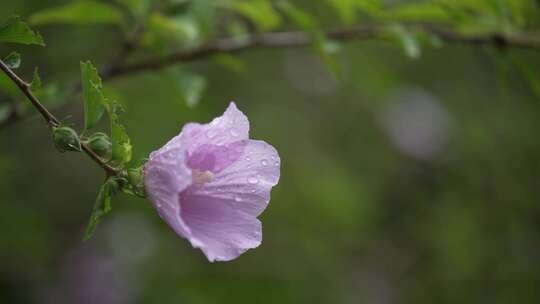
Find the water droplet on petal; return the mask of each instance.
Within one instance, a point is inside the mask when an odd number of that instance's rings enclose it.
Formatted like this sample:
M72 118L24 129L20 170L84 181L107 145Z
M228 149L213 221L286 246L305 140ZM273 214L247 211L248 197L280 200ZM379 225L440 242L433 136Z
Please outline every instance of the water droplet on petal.
M251 161L251 158L249 156L244 159L247 161Z
M257 191L254 189L253 189L249 192L254 193Z
M255 177L249 177L248 179L248 183L252 184L256 184L260 181Z
M263 166L267 166L268 164L267 160L263 160L265 159L261 160L261 165Z
M229 131L230 135L234 137L238 137L239 135L238 131L234 128L231 128Z
M277 160L274 164L275 166L279 166L279 162Z
M236 196L235 195L234 200L237 202L241 202L242 200L240 197Z
M271 158L272 160L276 160L276 157L272 155Z

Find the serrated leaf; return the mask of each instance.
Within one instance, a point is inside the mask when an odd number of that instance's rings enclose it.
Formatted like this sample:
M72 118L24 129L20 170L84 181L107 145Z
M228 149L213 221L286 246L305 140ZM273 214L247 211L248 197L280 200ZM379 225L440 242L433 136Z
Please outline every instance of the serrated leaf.
M111 161L118 165L123 165L131 161L132 153L132 146L128 135L123 124L121 123L120 119L120 115L123 110L120 104L114 101L108 102L107 110L110 119L111 125L111 134L112 154Z
M21 58L20 54L16 52L12 52L6 57L3 60L6 65L12 69L16 69L20 67L21 62Z
M89 221L86 228L84 236L84 240L88 240L92 236L96 229L102 217L111 211L112 207L112 198L118 190L118 183L112 178L110 178L101 186L93 208Z
M5 42L9 43L32 44L43 46L45 45L43 40L41 36L38 32L32 30L25 22L21 21L18 16L14 16L9 18L4 22L0 26L0 43Z
M86 0L81 1L74 1L65 5L57 7L45 9L35 13L29 18L29 22L36 25L51 24L120 24L124 21L122 13L114 6L101 2Z
M107 102L102 92L102 82L97 70L90 61L85 62L81 62L81 79L83 91L84 107L84 119L85 131L95 126L102 116L104 112L105 108L104 106Z

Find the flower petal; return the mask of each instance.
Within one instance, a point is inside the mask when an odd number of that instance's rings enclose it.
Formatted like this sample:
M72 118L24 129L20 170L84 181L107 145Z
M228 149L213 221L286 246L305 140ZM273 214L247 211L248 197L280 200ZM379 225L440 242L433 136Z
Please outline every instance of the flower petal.
M218 199L194 195L191 192L187 191L181 195L180 204L182 209L181 214L182 218L191 231L191 237L188 238L193 246L201 249L209 261L228 261L236 258L249 249L258 247L261 243L262 235L261 231L262 229L260 221L255 217L236 210L232 207Z
M192 183L191 170L185 164L185 151L180 147L169 146L168 150L164 152L160 149L154 154L150 158L144 169L145 181L145 190L150 200L162 218L179 234L185 237L189 237L190 233L190 229L185 224L180 217L180 206L178 203L180 193L188 187Z
M189 154L187 163L190 168L202 171L210 171L214 173L218 173L240 158L248 141L243 140L219 146L217 145L210 145L206 144L199 147L190 155Z
M191 189L192 195L211 198L219 201L252 216L257 216L264 211L270 199L270 194L272 187L278 183L280 175L280 159L276 150L270 145L263 141L247 140L243 151L238 160L215 175L213 181L206 183L203 187Z
M192 123L188 124L183 128L182 133L185 133L186 140L189 144L188 152L191 153L196 149L204 144L219 145L223 145L242 140L248 139L249 131L249 122L246 116L237 108L235 103L232 101L223 115L214 119L209 124L200 124Z

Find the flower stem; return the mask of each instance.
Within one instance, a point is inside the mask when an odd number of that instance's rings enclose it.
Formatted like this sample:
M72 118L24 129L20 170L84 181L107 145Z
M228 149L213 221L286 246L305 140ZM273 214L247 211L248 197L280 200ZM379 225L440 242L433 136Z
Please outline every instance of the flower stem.
M34 94L31 89L31 85L20 77L8 66L0 59L0 68L17 86L41 115L47 123L51 128L56 127L60 125L60 121L44 106ZM101 167L103 168L108 176L118 175L121 171L109 165L102 159L90 149L86 143L81 143L82 150L95 162Z

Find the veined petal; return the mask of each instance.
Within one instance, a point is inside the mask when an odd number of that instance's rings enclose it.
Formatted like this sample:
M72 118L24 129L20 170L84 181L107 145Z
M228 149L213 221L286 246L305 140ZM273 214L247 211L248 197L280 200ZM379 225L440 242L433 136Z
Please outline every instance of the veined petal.
M223 115L214 119L209 124L194 124L192 123L185 126L182 132L186 134L186 139L189 143L188 152L191 153L202 145L224 145L241 140L245 140L248 139L249 133L249 123L247 117L237 108L235 103L231 102Z
M232 143L237 141L249 139L249 122L246 116L237 108L235 103L231 102L222 116L215 118L209 123L205 124L193 123L187 123L182 129L181 133L172 139L163 147L159 150L152 153L151 157L170 150L175 149L180 146L185 147L188 154L192 154L200 147L204 145L215 145L220 146Z
M230 206L245 213L255 217L262 213L270 200L270 194L272 187L278 183L280 175L280 159L276 150L270 145L263 141L247 140L243 151L238 160L215 175L213 180L202 187L190 189L192 196L212 198Z
M145 166L144 170L145 180L145 190L150 200L162 218L179 234L185 237L190 237L190 230L184 223L179 215L181 211L178 202L180 193L190 186L192 181L191 170L185 165L185 152L178 153L180 149L173 149L153 155Z
M191 231L191 235L188 239L194 247L201 249L209 261L228 261L236 258L249 249L259 247L262 237L260 221L255 217L244 213L224 203L218 199L193 195L189 192L184 192L180 197L181 214L182 218Z

